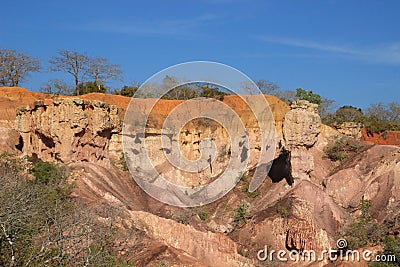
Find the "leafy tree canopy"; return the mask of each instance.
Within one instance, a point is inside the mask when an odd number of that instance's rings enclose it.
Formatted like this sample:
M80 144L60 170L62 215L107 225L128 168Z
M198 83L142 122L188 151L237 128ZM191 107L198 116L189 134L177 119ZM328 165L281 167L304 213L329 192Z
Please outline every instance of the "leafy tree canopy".
M81 95L95 92L104 93L106 93L107 89L104 85L99 85L95 83L97 82L84 82L86 83L81 83L79 84L77 89L79 93ZM76 96L78 93L76 92L75 92Z
M309 90L305 90L301 88L297 88L296 91L296 97L299 99L306 100L312 103L320 105L322 103L322 99L320 95L315 93L312 92L314 91Z
M125 85L123 86L121 90L116 90L115 89L114 94L119 95L130 97L133 97L134 95L137 91L139 87L139 85L135 85L135 84L131 86Z

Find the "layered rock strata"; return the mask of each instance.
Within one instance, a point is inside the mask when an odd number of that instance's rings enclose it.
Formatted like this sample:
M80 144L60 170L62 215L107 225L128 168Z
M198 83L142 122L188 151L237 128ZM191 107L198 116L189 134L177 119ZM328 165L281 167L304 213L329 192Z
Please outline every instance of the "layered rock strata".
M15 128L20 134L22 139L21 148L24 155L39 158L45 161L60 161L66 163L81 161L95 162L102 165L110 163L110 155L109 151L110 143L114 135L118 134L121 130L121 122L118 116L118 107L98 101L69 98L63 98L51 100L53 99L38 100L31 106L22 106L17 109L17 116L15 122Z

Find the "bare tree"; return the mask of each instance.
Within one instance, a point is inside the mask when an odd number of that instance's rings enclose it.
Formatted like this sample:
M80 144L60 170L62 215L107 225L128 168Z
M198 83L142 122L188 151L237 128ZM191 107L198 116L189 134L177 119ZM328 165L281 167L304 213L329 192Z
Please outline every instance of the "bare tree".
M130 257L134 258L144 245L142 241L145 236L143 232L136 228L134 224L128 226L125 222L123 210L106 204L92 206L78 201L69 199L70 203L60 202L53 209L48 211L49 225L49 230L44 232L40 239L42 246L41 253L36 255L36 258L41 258L46 264L53 265L73 264L75 266L110 266L117 265L118 257L123 254L127 261ZM53 254L49 255L50 250Z
M280 90L276 92L275 96L279 98L288 104L290 104L293 100L297 99L296 94L296 92L291 90Z
M384 121L388 120L389 116L388 111L384 103L376 103L376 104L372 104L368 107L366 112L367 116L372 117L374 117L379 120Z
M379 120L384 121L392 122L396 123L400 123L400 104L397 102L392 102L387 104L381 103L372 104L368 107L366 112L367 116L372 117L374 117Z
M389 105L390 115L390 121L398 123L400 123L400 104L397 102L392 102L387 105Z
M43 196L36 186L29 183L26 178L19 175L20 171L20 163L11 157L5 157L2 153L0 163L0 244L0 266L13 266L20 265L25 259L24 251L31 248L29 242L31 232L35 232L40 225L43 203Z
M75 51L63 50L59 50L58 53L59 55L54 57L49 61L50 65L50 71L54 71L65 72L70 74L74 77L75 85L75 94L78 95L80 94L79 89L79 84L83 79L83 78L87 72L88 68L89 58L86 54L81 54Z
M321 118L323 118L325 117L332 112L332 108L333 109L335 105L335 101L330 99L324 98L322 98L322 100L318 108L318 112Z
M55 79L56 80L51 80L41 87L40 91L43 93L54 95L73 95L74 90L67 84L65 82L61 80Z
M280 87L276 82L272 82L265 80L259 80L255 82L258 87L263 94L276 95L277 91L281 88Z
M103 58L94 58L89 60L88 65L88 74L94 81L99 91L101 90L101 86L105 86L103 85L109 80L122 80L121 76L122 72L120 68L120 65L114 64L110 64L107 59Z
M0 49L0 86L19 86L19 83L23 81L27 76L29 72L35 72L39 71L40 67L40 63L38 59L34 58L22 53L20 53L15 50L4 49Z
M244 91L245 92L252 95L255 94L259 94L259 93L277 96L281 91L280 90L279 91L280 87L276 82L273 82L266 80L261 79L253 82L249 81L242 82L240 85Z

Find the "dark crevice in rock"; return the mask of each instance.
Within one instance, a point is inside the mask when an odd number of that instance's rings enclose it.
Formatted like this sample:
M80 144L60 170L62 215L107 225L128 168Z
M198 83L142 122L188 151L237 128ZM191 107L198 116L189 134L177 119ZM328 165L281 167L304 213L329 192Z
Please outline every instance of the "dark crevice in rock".
M270 170L268 176L271 178L272 182L277 183L284 179L285 179L288 184L291 185L293 184L292 170L290 160L290 151L287 150L283 148L281 153L278 158L274 159Z
M20 134L19 139L18 145L17 143L15 146L15 148L22 152L24 144L22 136Z
M159 133L147 132L146 131L144 136L145 138L155 136L161 136L161 134Z
M37 135L48 148L53 148L55 147L55 143L54 142L51 138L46 136L43 134L39 132L36 132Z
M85 133L85 129L83 129L83 130L79 132L74 134L76 138L77 137L83 137Z
M103 137L108 139L109 140L111 139L111 135L112 135L111 129L108 129L104 130L97 134L101 137Z
M83 105L83 111L93 111L94 109L93 105L91 105L85 104L87 105Z

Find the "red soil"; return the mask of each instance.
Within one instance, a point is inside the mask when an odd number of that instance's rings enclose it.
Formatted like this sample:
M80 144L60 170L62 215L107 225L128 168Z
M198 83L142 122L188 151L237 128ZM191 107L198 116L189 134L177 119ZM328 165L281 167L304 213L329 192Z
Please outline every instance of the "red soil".
M33 104L34 101L39 99L54 98L56 96L33 92L23 88L17 87L0 87L0 120L14 120L16 115L15 109L20 106ZM95 93L91 93L77 97L86 100L98 100L113 105L117 105L121 110L121 118L123 118L125 110L126 110L132 98L118 95ZM291 108L279 99L273 96L266 95L266 98L274 115L275 122L282 122L284 114ZM171 112L171 110L184 101L178 100L160 100L154 108L153 115L163 117ZM225 103L234 109L240 116L248 110L248 106L239 96L233 95L235 96L225 96L223 102ZM72 98L75 96L70 96L67 98Z
M382 133L380 133L368 134L365 128L363 129L362 130L362 136L361 138L362 140L372 144L387 145L400 145L400 131L389 131Z

